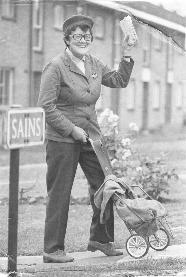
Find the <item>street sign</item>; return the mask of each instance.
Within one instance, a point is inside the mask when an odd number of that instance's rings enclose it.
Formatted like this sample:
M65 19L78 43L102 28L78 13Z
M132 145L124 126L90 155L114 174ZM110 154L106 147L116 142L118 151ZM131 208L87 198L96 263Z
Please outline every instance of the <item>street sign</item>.
M3 113L1 109L0 118L0 127L2 131L2 138L0 139L0 143L6 148L13 149L31 146L40 145L44 143L45 137L45 114L43 108L10 108L6 109L5 108Z
M18 205L19 183L19 160L20 148L29 146L40 145L44 143L45 137L45 114L43 109L39 108L22 108L17 106L11 107L0 105L0 145L10 149L10 163L9 186L9 203L8 226L8 269L7 267L8 276L15 277L17 276L17 252L18 218Z

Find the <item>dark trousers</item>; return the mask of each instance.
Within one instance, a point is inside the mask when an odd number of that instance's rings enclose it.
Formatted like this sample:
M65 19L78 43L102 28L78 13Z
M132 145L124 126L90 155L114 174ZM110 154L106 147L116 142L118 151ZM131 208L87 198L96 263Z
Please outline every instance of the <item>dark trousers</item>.
M48 199L46 211L45 229L44 240L44 252L49 253L53 252L59 249L64 249L64 243L66 231L71 191L78 163L79 163L89 183L90 201L93 209L93 213L90 231L90 240L106 243L110 241L114 241L114 223L113 208L110 204L110 217L106 224L100 224L100 211L96 207L93 200L94 194L103 182L105 177L98 160L90 144L71 143L59 142L48 140L46 148L47 176L46 178L47 184Z

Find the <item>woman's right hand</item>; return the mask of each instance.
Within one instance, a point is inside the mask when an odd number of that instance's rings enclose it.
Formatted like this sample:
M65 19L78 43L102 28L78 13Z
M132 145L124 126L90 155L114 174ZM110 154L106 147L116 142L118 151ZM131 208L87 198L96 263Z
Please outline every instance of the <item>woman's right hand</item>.
M87 136L87 134L82 128L75 126L72 131L71 135L74 139L84 143L88 142L87 141L88 134Z

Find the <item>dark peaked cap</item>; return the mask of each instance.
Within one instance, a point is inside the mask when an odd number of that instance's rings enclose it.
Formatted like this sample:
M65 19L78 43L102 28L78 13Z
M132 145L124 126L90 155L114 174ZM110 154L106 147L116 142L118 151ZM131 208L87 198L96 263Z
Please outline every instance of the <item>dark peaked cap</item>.
M80 24L84 24L89 26L91 30L91 27L92 29L94 23L92 18L88 16L82 15L73 15L73 16L65 20L63 24L63 32L66 33L67 29Z

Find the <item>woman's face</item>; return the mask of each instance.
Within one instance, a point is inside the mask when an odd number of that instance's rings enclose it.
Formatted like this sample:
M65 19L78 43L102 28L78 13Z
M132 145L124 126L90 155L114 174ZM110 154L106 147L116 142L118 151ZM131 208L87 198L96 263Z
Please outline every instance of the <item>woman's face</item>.
M81 59L90 49L90 46L92 42L92 37L89 29L85 32L81 30L82 29L78 27L73 31L69 37L69 48L73 55Z

